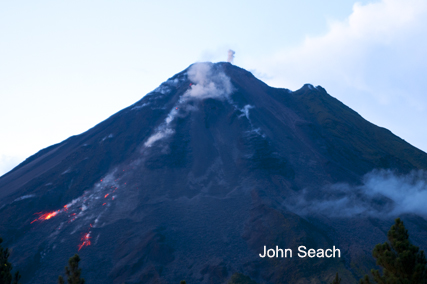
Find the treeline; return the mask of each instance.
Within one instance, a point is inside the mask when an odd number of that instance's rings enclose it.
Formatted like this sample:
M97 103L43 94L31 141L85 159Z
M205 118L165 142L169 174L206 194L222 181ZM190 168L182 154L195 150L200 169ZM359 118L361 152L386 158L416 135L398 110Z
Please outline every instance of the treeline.
M373 256L376 260L377 265L381 267L381 271L372 269L370 276L366 275L359 282L359 284L427 284L427 261L424 252L414 245L409 240L409 234L400 218L396 218L394 226L393 224L387 234L388 242L381 244L377 244L373 250ZM234 274L229 283L230 284L258 284L248 277L241 274ZM345 284L336 272L335 278L330 284Z
M409 240L409 234L400 218L397 218L394 225L392 225L387 235L389 241L382 244L377 244L373 250L373 256L376 260L376 264L382 268L381 271L373 269L371 271L371 276L365 275L365 277L360 280L359 284L372 284L376 283L381 284L427 284L427 261L424 252L414 245ZM342 284L337 272L334 281L330 284Z
M376 260L377 265L381 267L381 271L372 269L370 276L366 275L360 280L359 284L427 284L427 261L424 252L410 242L408 232L405 228L403 223L398 217L387 233L388 241L382 244L377 244L373 250L373 256ZM18 270L12 275L12 266L8 259L10 254L8 248L3 249L1 245L3 240L0 237L0 284L19 284L21 276ZM85 280L81 276L81 270L79 266L80 257L77 254L69 259L68 264L65 268L65 274L68 284L84 284ZM248 276L239 273L235 273L227 284L258 284ZM337 272L331 284L344 284ZM64 284L66 280L60 275L58 279L58 284ZM186 280L182 280L179 284L186 284Z
M0 284L17 284L21 277L18 270L12 277L12 265L8 260L9 256L10 256L8 248L3 249L2 245L1 245L3 241L1 237L0 239Z

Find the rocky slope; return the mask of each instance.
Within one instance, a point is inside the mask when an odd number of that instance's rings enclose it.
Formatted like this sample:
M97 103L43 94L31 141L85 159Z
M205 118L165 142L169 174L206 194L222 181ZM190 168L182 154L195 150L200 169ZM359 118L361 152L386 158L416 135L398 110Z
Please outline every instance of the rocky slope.
M286 89L271 88L246 71L228 63L198 63L177 74L133 105L117 113L84 133L42 150L0 178L0 234L12 250L11 259L21 271L23 283L54 283L71 255L79 253L86 283L176 283L184 278L189 283L224 283L236 272L241 272L262 283L327 283L338 271L346 283L354 283L375 264L370 252L376 243L385 241L388 229L397 215L402 216L414 242L426 248L427 223L420 212L399 209L399 201L385 191L380 190L371 183L398 179L415 183L425 179L423 170L427 169L427 155L385 129L372 124L331 96L321 87L306 85L294 92ZM296 254L299 245L309 248L339 247L342 253L341 258L299 258ZM293 248L293 258L273 259L259 258L264 246Z

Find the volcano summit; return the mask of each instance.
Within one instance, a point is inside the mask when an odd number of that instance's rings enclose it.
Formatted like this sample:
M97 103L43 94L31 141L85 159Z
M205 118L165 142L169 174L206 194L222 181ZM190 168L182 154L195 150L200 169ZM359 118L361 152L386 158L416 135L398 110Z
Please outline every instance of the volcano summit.
M355 283L376 264L370 253L374 245L385 240L387 231L396 216L402 216L414 244L427 248L426 213L418 198L425 195L427 155L385 129L372 124L331 96L320 86L305 85L295 92L269 87L248 72L229 63L196 63L169 79L139 101L115 114L86 132L40 151L0 178L0 234L12 250L11 261L23 274L22 283L54 283L69 257L78 252L86 283L177 283L184 278L189 283L224 283L236 272L243 273L260 283L327 283L339 272L344 283ZM340 248L340 258L259 258L265 247L276 247L296 249L301 246L317 249Z

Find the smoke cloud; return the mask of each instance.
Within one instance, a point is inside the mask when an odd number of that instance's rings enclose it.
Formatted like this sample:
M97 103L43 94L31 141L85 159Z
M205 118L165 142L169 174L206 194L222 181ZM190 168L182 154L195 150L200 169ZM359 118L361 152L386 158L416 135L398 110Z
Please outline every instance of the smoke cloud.
M150 136L144 144L145 147L152 147L153 144L158 141L168 137L175 133L175 132L171 126L171 124L175 119L179 115L183 116L196 109L196 108L188 103L189 101L200 100L211 98L223 100L229 98L229 95L234 91L229 77L220 69L213 70L213 63L196 63L191 66L187 72L187 77L192 83L190 87L181 97L176 104L172 108L162 124L156 129L155 133Z
M412 172L407 175L399 175L389 170L374 170L364 176L362 185L358 186L354 186L344 183L323 187L320 191L321 198L312 197L312 191L304 190L300 193L286 201L284 205L289 209L294 212L301 215L325 215L329 217L351 217L357 215L364 215L378 217L394 217L404 214L415 214L427 217L427 206L424 205L427 198L427 172L421 170Z
M228 55L227 62L232 63L234 59L235 52L233 50L229 49L228 51Z
M230 79L226 74L220 70L212 70L213 63L195 63L189 68L188 73L188 79L193 82L190 89L183 95L184 100L192 98L203 99L210 98L221 99L225 99L232 93L233 89Z
M149 147L150 147L157 141L169 136L173 134L175 132L170 128L165 128L159 130L154 134L148 138L148 139L144 144L144 146Z

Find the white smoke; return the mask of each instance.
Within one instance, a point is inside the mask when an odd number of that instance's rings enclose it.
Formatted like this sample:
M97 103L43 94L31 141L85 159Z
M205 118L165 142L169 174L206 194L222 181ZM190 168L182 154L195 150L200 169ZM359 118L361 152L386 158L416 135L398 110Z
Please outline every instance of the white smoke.
M170 128L165 128L159 130L154 134L148 138L148 139L144 144L144 146L149 147L150 147L157 141L169 136L173 134L175 132Z
M189 69L187 74L189 80L193 82L190 89L183 95L184 100L191 98L204 99L208 98L223 99L227 98L232 92L233 88L229 77L223 72L219 70L212 70L213 63L194 63Z
M167 116L162 124L157 128L155 133L150 136L144 144L145 147L150 147L156 142L160 140L168 137L175 133L175 132L170 126L171 122L175 119L178 114L178 107L173 107L172 109ZM178 102L178 104L183 104L179 102Z
M422 216L427 217L427 208L426 204L427 196L427 172L421 170L412 172L406 175L398 175L389 170L374 170L364 176L362 185L358 186L354 186L344 183L327 186L321 189L322 198L313 198L309 190L304 190L300 193L286 201L284 205L289 209L300 215L314 215L318 214L333 217L351 217L357 215L363 215L379 217L394 217L404 214L416 214Z
M160 140L168 137L175 133L175 132L170 126L171 122L175 119L178 114L178 107L173 107L172 109L167 116L162 124L157 128L155 133L150 136L144 144L145 147L152 147L152 145L156 142ZM179 101L178 104L180 103Z
M161 125L157 129L154 134L151 135L144 144L145 147L151 147L156 142L170 136L176 132L171 128L171 124L180 113L187 113L196 109L197 108L187 103L190 101L208 99L206 98L220 99L218 100L228 99L229 95L234 91L229 77L221 70L213 70L213 63L196 63L191 66L187 72L188 79L192 82L190 87L182 96L171 110Z
M15 199L13 202L19 201L30 198L36 197L36 195L34 194L27 194L29 195L25 195Z
M254 108L254 106L250 105L245 105L242 110L241 108L240 110L242 113L243 114L238 117L246 116L247 119L250 120L249 115L249 110Z
M235 52L233 50L229 49L228 51L228 55L227 62L232 63L234 59Z

